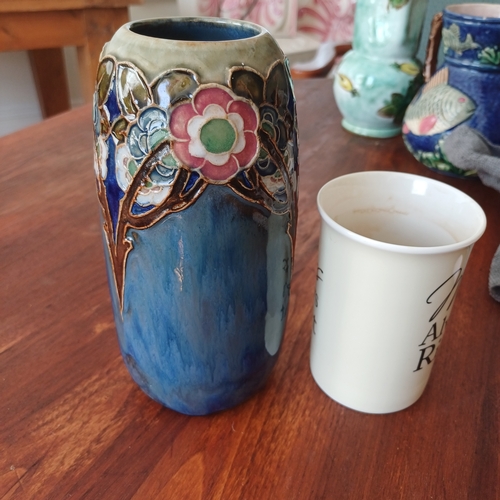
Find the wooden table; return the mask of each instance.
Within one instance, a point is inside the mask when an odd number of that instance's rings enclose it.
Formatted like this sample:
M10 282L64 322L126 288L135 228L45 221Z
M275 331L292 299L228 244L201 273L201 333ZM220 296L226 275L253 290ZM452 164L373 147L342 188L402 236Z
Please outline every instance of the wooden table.
M385 141L359 137L342 130L329 80L303 80L296 83L301 140L300 217L289 318L281 355L265 390L235 409L205 417L188 417L161 407L142 393L129 376L120 358L107 287L92 164L91 107L74 110L0 139L3 164L0 186L0 309L0 499L173 499L285 500L404 499L492 500L500 498L500 363L500 305L488 296L487 283L489 265L500 240L500 194L474 180L458 180L433 174L410 157L399 136ZM320 221L314 200L321 185L335 176L354 171L392 169L437 178L464 190L481 204L489 218L487 232L474 248L427 390L417 404L396 414L368 415L349 410L329 399L315 384L309 371L309 349Z
M47 117L69 109L70 101L62 50L63 46L76 46L82 92L85 102L91 102L99 57L103 46L120 26L128 21L128 5L142 3L143 0L0 0L0 51L28 50L43 117Z

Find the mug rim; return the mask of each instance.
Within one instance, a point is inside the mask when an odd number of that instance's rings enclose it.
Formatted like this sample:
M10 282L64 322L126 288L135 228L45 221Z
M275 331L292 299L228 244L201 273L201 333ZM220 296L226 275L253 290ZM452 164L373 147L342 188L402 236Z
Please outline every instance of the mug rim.
M483 234L486 228L487 220L483 209L475 200L464 192L448 184L428 177L403 172L379 170L381 171L362 171L341 175L329 181L322 186L317 195L317 206L323 222L339 233L364 245L381 250L402 254L425 255L449 253L472 246ZM451 193L461 197L475 210L478 218L478 226L469 236L452 243L433 246L416 246L385 242L362 235L344 226L333 219L322 205L321 199L331 186L349 178L362 177L385 177L389 177L424 182L432 186L444 189Z

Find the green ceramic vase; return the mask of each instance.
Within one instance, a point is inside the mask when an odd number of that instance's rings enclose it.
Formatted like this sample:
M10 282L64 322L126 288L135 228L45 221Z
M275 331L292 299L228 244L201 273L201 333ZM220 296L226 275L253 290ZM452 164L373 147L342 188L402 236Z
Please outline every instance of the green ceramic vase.
M406 108L423 82L420 63L415 57L418 47L426 11L427 0L358 0L356 8L353 47L343 58L334 81L334 95L338 106L343 116L342 124L347 130L360 135L383 138L399 134Z

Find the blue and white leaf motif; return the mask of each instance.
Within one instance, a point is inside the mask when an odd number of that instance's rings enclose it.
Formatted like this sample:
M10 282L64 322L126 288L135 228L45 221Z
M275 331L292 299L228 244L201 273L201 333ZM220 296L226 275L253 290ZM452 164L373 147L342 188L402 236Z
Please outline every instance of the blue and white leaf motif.
M135 159L140 162L162 141L168 136L168 116L166 111L158 107L148 107L140 114L136 123L130 127L127 140L130 152Z
M119 186L125 192L146 156L156 149L159 144L169 137L168 124L168 113L160 107L153 106L144 109L139 115L136 123L131 125L127 137L127 143L119 147L116 154L116 175ZM170 187L174 181L179 167L172 154L166 154L150 173L137 195L136 201L140 206L158 205L164 201L170 192Z

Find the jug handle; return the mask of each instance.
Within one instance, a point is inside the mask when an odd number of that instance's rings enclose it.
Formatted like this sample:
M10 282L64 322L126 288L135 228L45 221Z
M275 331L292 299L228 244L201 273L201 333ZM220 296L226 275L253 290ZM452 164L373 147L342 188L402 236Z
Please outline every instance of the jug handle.
M430 30L429 39L427 46L426 55L423 74L425 83L427 83L435 72L437 63L437 57L441 40L441 34L443 22L443 15L441 11L440 13L435 14L431 22L431 26Z

